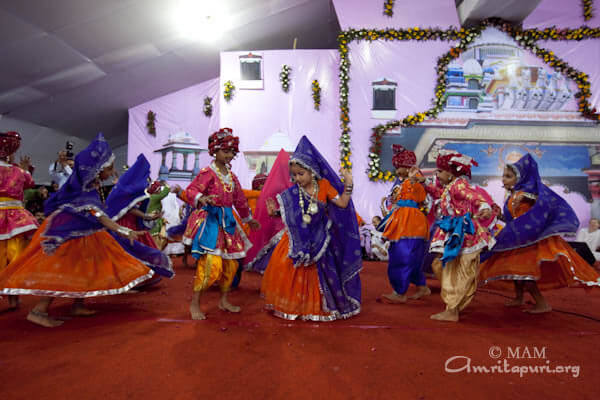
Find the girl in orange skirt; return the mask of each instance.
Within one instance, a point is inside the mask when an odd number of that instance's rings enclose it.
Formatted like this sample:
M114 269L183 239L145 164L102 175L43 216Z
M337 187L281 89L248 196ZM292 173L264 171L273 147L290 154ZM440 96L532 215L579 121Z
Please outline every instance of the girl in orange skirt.
M263 278L261 292L266 302L266 308L272 310L276 316L292 320L297 319L317 321L330 321L341 318L348 318L360 312L361 298L361 287L359 273L362 266L362 259L356 214L351 201L352 177L350 170L343 170L344 185L314 146L303 136L290 160L289 170L295 185L277 195L278 209L272 199L266 204L271 215L280 214L285 227L283 235L272 252L261 252L270 256Z
M150 278L154 273L139 260L126 252L123 248L104 228L108 229L128 238L132 242L139 236L138 232L119 226L107 216L98 192L100 182L113 174L114 157L103 135L99 134L95 140L75 158L74 172L66 183L46 201L45 210L47 218L24 251L0 273L0 294L44 296L26 317L29 321L47 327L56 327L64 322L48 317L48 309L54 297L70 297L76 299L72 311L73 316L87 316L95 313L83 306L83 298L88 297L123 293L139 283Z
M536 162L530 154L526 154L517 163L506 165L502 179L504 186L509 192L504 208L504 215L507 225L497 234L497 244L481 258L487 260L482 264L479 278L481 285L491 283L500 288L507 288L498 281L513 281L516 294L516 298L508 302L506 306L519 306L525 303L523 297L525 289L531 294L535 301L535 307L523 311L531 313L542 313L552 311L539 290L578 285L586 287L600 286L599 274L590 266L561 238L559 234L576 233L579 223L576 214L566 201L542 183Z

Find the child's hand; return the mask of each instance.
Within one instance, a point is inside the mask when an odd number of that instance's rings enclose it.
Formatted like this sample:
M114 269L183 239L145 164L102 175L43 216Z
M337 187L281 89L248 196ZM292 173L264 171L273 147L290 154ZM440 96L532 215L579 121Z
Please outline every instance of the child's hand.
M491 209L487 208L486 209L480 210L475 216L476 219L481 219L485 220L490 218L492 214Z
M182 190L182 189L179 185L176 185L170 190L172 194L173 193L179 194Z
M253 219L251 219L248 223L249 226L251 230L255 231L260 229L261 225L260 224L257 220Z
M273 217L277 215L277 211L276 207L275 202L272 198L268 198L267 200L266 198L266 203L267 209L269 216Z
M28 171L31 166L31 160L29 156L23 156L25 157L21 157L19 164L20 168L26 171Z
M163 216L164 212L154 211L153 212L147 215L147 219L150 220L155 220Z
M204 196L200 197L199 201L198 201L201 206L210 205L214 205L215 203L215 201L216 195L207 195L209 196Z
M353 182L352 170L345 168L341 170L341 173L344 179L344 183L347 185L351 185Z
M140 232L132 230L128 233L127 237L129 240L131 245L135 244L134 243L138 238L144 234L144 232Z
M418 167L414 166L409 169L408 175L412 183L417 182L423 183L425 181L425 177L422 174Z

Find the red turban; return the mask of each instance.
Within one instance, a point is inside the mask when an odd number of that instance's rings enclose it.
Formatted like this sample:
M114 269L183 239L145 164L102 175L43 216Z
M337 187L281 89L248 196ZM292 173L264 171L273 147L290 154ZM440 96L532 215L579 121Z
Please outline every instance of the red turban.
M478 163L470 157L455 151L441 149L436 161L437 168L451 173L455 176L460 176L465 175L471 178L471 165L478 166Z
M394 155L392 159L392 162L395 168L404 167L409 168L416 165L416 158L415 153L406 149L401 145L393 144L392 148Z
M159 181L154 181L148 190L149 195L150 194L153 194L157 193L162 186L162 183Z
M252 190L260 190L260 187L264 185L267 179L268 175L262 173L255 176L252 182Z
M5 158L11 155L17 151L20 145L21 138L19 132L10 131L12 132L6 132L0 133L0 157Z
M239 143L239 138L233 135L231 128L223 128L218 131L213 133L208 139L209 155L214 156L218 150L230 150L237 154L239 151L238 147Z

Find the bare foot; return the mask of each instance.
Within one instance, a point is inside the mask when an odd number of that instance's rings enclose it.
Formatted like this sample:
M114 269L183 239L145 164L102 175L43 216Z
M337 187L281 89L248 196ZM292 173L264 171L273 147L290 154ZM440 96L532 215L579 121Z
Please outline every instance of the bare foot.
M38 325L49 328L57 327L63 324L63 321L53 319L49 317L47 313L40 312L33 310L27 315L27 320Z
M515 307L520 306L524 304L524 302L523 298L515 298L510 300L505 303L505 306L510 307Z
M13 311L18 309L20 305L20 301L18 296L14 295L9 295L8 297L9 305L8 309L9 311Z
M204 320L206 319L206 315L201 311L198 305L192 305L194 304L190 305L190 309L191 319L194 320Z
M424 287L419 287L415 293L411 296L407 297L410 299L418 299L422 297L431 295L431 290L426 286L422 286Z
M89 309L83 306L73 306L71 310L71 315L77 317L87 317L95 315L97 312L94 310Z
M401 295L394 292L395 293L388 294L384 294L381 296L381 300L386 303L391 304L399 304L406 303L407 299L406 295Z
M238 313L242 310L241 309L239 306L235 306L229 303L227 300L221 299L220 303L219 304L219 309L230 312L234 313Z
M459 316L457 312L455 312L448 310L444 311L430 316L431 319L441 321L454 322L458 322L459 320Z
M524 310L522 311L532 314L537 314L546 313L552 311L552 309L548 304L544 304L542 305L537 305L532 308Z

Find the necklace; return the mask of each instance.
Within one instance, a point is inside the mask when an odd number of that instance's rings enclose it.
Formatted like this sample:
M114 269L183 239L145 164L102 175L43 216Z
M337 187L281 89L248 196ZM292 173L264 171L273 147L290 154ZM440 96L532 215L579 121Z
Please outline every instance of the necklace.
M312 219L311 215L314 215L318 213L318 204L317 206L318 191L319 189L316 180L313 180L313 196L307 193L303 188L299 186L300 189L299 194L299 202L300 208L302 212L302 217L303 223L308 224L310 223ZM304 199L305 195L309 200L309 204L306 213L304 207Z
M100 197L101 201L104 206L105 203L105 199L101 184L101 182L97 180L96 183L96 189Z
M231 176L231 171L226 165L226 169L227 173L225 175L221 173L221 172L216 164L214 164L214 170L217 176L221 182L223 186L225 192L229 193L233 191L233 180Z

